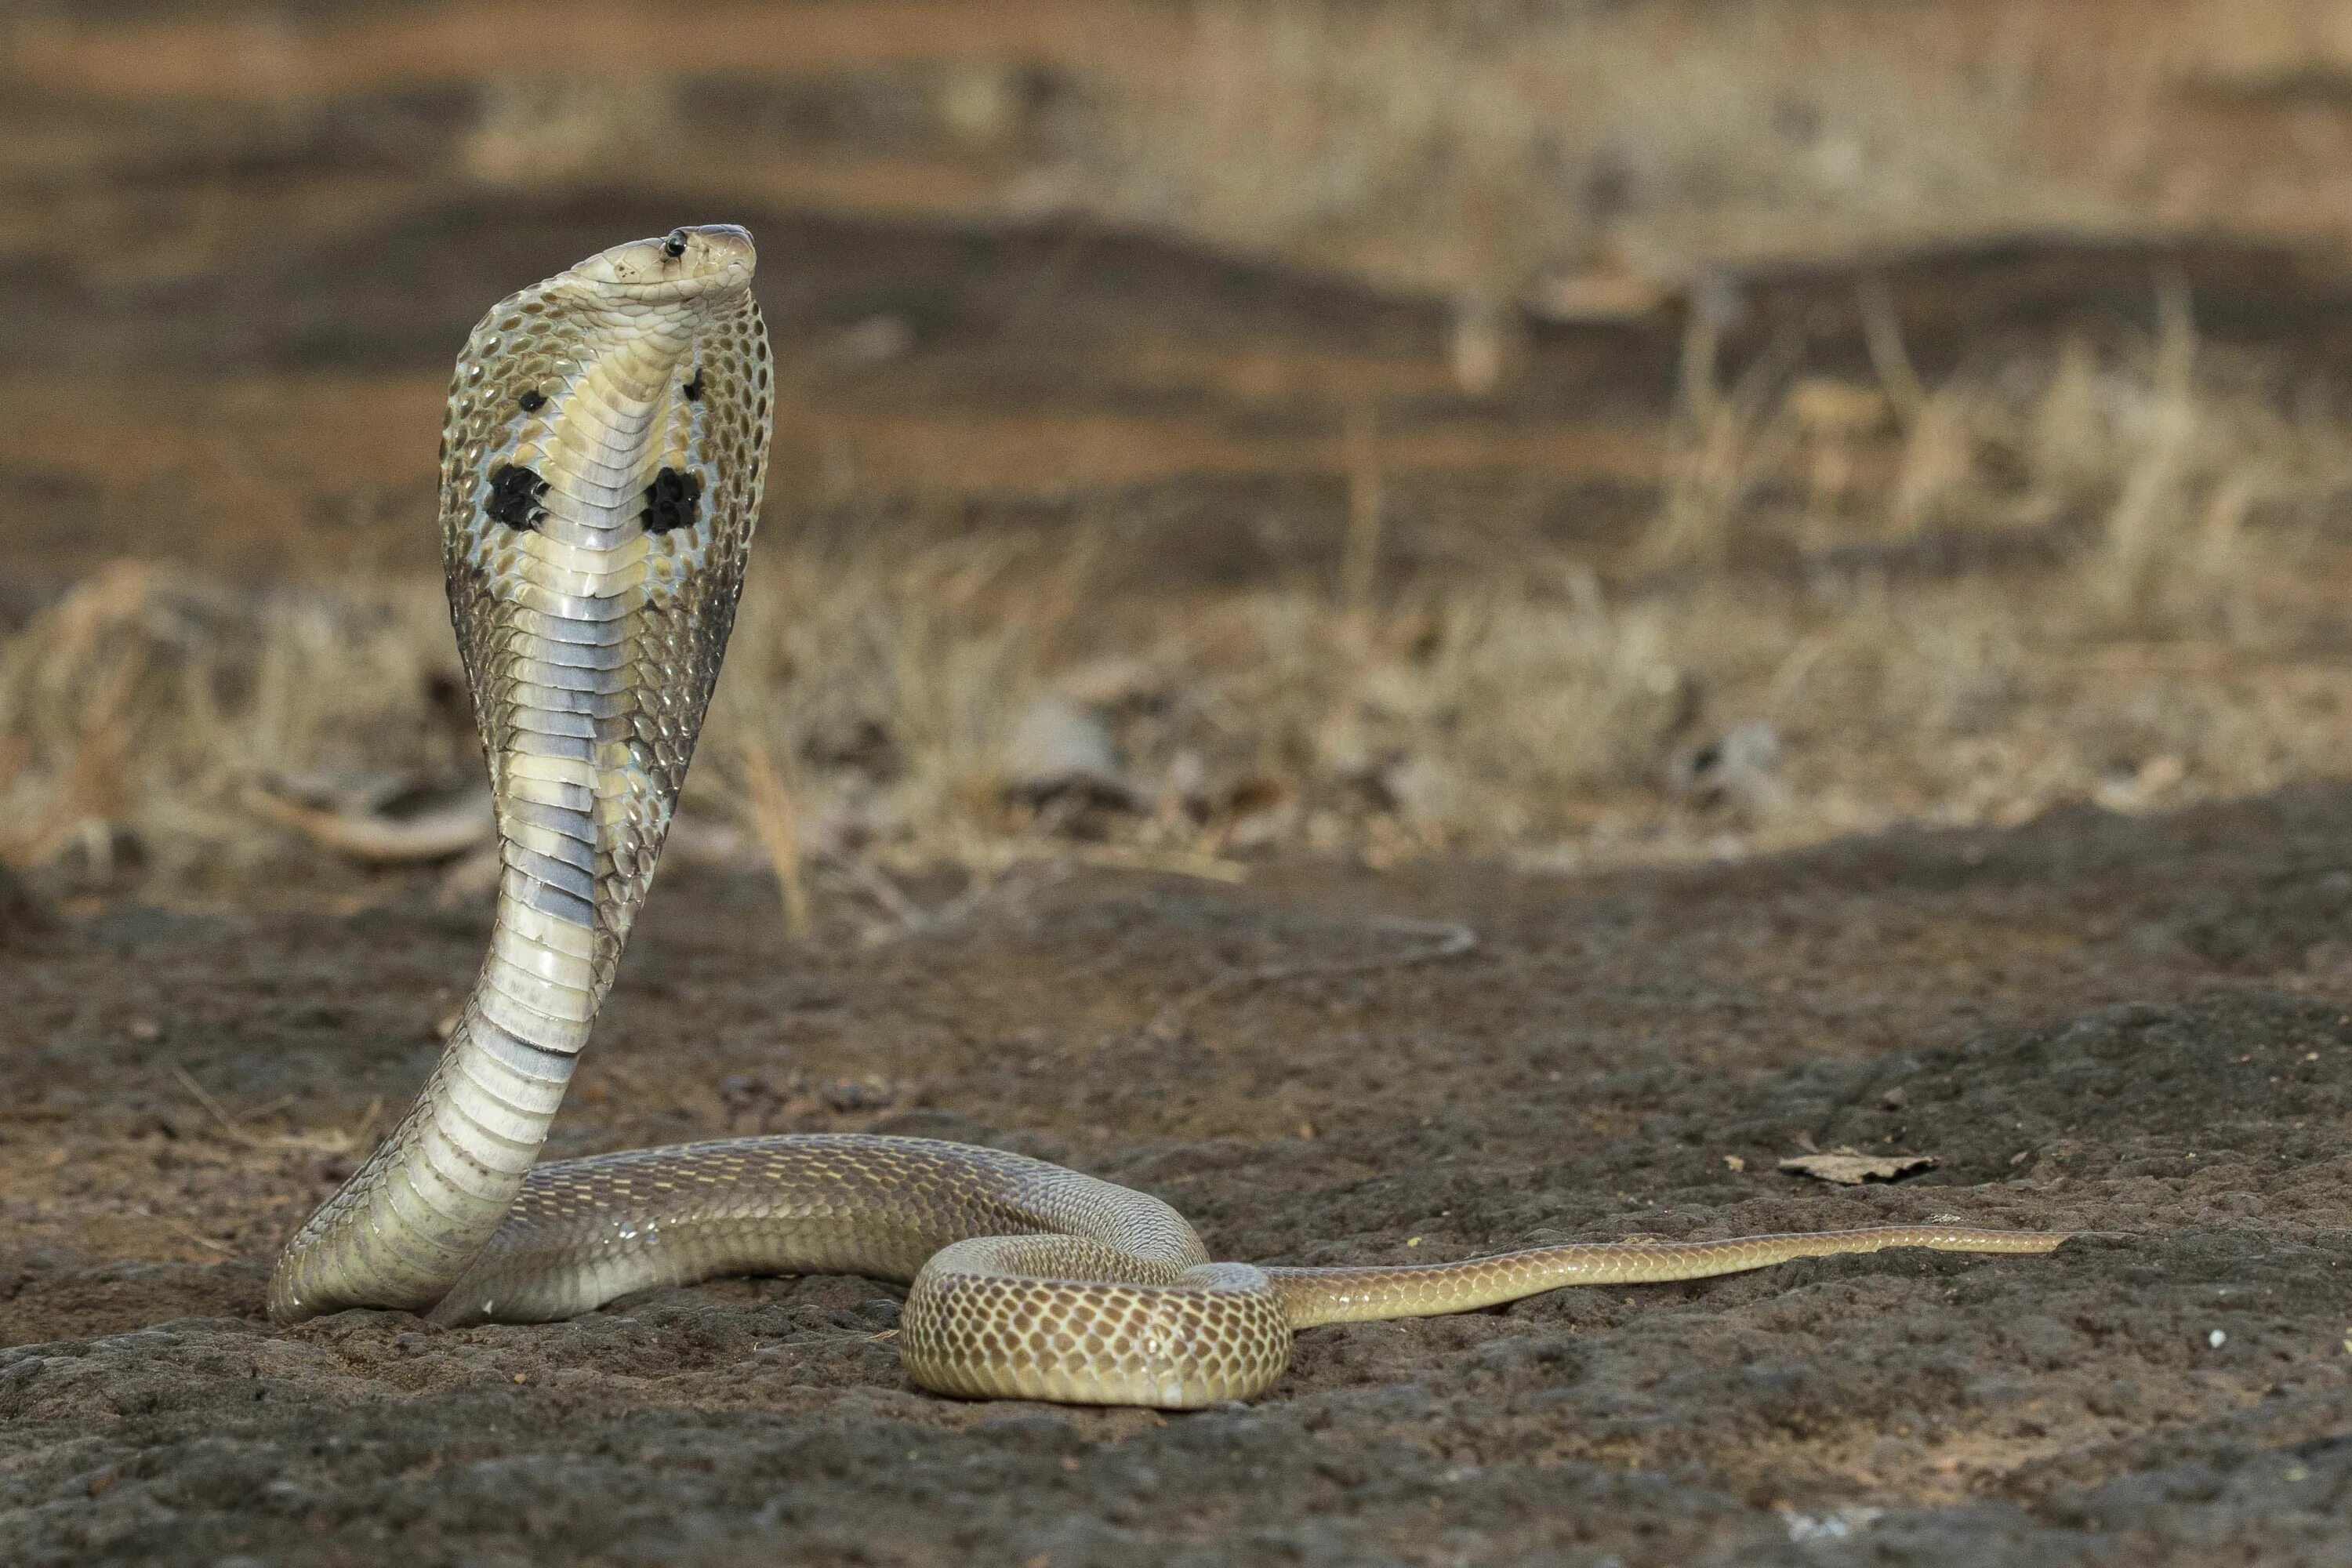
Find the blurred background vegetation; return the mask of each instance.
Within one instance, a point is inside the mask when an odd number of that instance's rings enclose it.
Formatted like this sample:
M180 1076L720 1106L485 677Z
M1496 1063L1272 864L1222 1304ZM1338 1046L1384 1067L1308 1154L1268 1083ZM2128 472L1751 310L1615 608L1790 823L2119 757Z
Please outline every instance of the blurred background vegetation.
M793 921L902 930L1019 864L1076 860L1234 880L1264 856L1486 857L1541 868L1748 854L1901 823L2011 823L2069 805L2138 812L2352 772L2345 690L2352 187L2352 9L2330 0L1001 0L247 5L17 5L0 36L0 861L45 897L367 900L430 870L457 897L480 884L478 765L438 594L431 468L449 361L492 300L616 241L702 220L751 225L784 381L767 518L744 618L674 847L680 858L772 868Z

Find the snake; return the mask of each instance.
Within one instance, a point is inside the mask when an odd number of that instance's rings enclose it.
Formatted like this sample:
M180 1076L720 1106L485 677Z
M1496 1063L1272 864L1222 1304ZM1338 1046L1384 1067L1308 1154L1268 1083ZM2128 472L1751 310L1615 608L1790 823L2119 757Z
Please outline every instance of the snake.
M642 1289L734 1274L845 1273L905 1284L898 1351L911 1383L943 1394L1185 1409L1262 1395L1285 1374L1297 1331L1319 1325L1465 1312L1566 1287L1696 1279L1811 1258L1911 1247L1978 1253L2047 1253L2066 1236L1932 1223L1711 1240L1633 1240L1538 1246L1462 1261L1309 1268L1213 1261L1192 1226L1160 1198L1013 1152L859 1132L763 1135L539 1163L538 1159L649 887L727 646L763 493L776 389L769 337L751 291L757 248L746 229L710 224L614 247L499 301L474 327L457 363L441 443L438 509L453 626L490 777L500 870L489 950L438 1061L409 1110L289 1241L268 1282L268 1314L283 1325L353 1308L409 1310L443 1325L560 1321Z

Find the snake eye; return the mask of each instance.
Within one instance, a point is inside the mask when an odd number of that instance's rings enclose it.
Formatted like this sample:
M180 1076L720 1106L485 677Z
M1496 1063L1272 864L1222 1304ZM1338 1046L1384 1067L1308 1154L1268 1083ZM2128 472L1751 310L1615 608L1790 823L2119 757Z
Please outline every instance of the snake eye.
M685 228L673 230L662 245L665 255L673 259L682 257L687 247L687 239Z

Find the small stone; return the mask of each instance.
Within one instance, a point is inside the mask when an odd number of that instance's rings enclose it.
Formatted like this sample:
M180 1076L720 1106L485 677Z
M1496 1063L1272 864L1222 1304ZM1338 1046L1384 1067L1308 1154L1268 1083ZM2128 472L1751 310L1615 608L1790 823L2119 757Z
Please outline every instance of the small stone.
M1776 774L1785 749L1775 727L1763 721L1750 721L1735 726L1676 759L1670 772L1669 783L1674 795L1701 808L1727 805L1750 809L1767 808L1780 802L1783 793Z
M824 1086L819 1094L828 1108L838 1113L880 1109L892 1103L896 1097L890 1086L881 1079L870 1077L863 1079L837 1079Z
M1849 1147L1842 1147L1832 1152L1783 1159L1777 1166L1782 1172L1843 1185L1854 1185L1872 1181L1894 1181L1906 1175L1936 1168L1941 1162L1934 1155L1901 1155L1864 1156Z
M1436 826L1456 819L1464 805L1464 792L1457 773L1443 761L1425 753L1414 753L1384 769L1379 783L1403 819L1415 825Z
M1077 793L1109 805L1133 807L1141 796L1122 773L1108 728L1095 714L1064 698L1048 694L1034 700L1016 721L1000 756L1005 784L1015 795L1037 802Z

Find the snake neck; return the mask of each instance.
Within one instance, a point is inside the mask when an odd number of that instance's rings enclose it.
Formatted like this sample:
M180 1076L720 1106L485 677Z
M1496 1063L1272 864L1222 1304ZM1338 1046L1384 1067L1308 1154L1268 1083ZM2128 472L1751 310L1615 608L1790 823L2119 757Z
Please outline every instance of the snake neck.
M689 344L681 335L647 331L579 376L549 430L514 452L542 486L531 527L502 537L491 563L507 584L509 620L477 681L496 802L503 870L493 951L477 994L486 1018L518 1039L546 1051L576 1054L604 995L650 878L673 809L677 780L660 770L648 747L646 691L663 679L660 616L647 616L669 573L645 525L647 494L686 465L672 388ZM690 750L690 728L677 739Z

